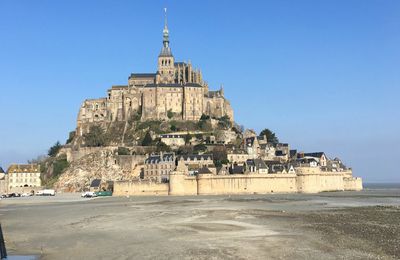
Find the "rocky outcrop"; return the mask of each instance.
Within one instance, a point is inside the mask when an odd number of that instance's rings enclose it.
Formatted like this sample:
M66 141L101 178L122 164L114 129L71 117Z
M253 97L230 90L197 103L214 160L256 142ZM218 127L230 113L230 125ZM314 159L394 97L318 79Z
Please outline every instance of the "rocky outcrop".
M94 179L101 179L104 181L131 180L137 178L137 171L123 169L117 162L117 156L111 151L104 150L85 155L79 159L72 162L65 172L60 176L54 187L58 190L71 192L76 191L80 191L90 186L91 181Z

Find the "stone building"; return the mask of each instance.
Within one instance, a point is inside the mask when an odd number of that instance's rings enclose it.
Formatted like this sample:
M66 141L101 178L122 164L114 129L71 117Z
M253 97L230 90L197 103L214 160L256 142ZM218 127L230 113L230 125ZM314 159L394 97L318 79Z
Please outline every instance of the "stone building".
M233 111L229 102L224 96L224 91L222 87L217 91L209 91L208 85L203 79L202 72L198 69L194 68L190 62L176 62L171 50L169 38L169 32L166 18L163 33L163 45L157 60L157 71L154 73L133 73L129 76L127 85L113 86L108 91L108 96L104 98L84 100L79 112L77 122L77 132L80 136L87 131L89 127L89 123L102 122L126 121L134 117L143 120L199 120L202 114L217 118L228 116L231 121L234 121Z
M171 147L177 147L185 145L185 139L186 135L177 133L179 134L169 133L171 134L164 134L160 135L161 141L167 145Z
M186 166L194 166L198 168L209 167L214 167L213 156L212 154L192 154L190 155L181 155L177 157L177 161L179 162L183 162Z
M327 165L327 161L328 161L327 157L324 152L313 152L311 153L303 153L298 156L300 158L315 159L316 162L321 166L326 167Z
M4 194L8 192L8 176L4 171L2 167L0 167L0 195Z
M23 187L40 187L41 185L40 173L40 169L39 165L35 164L12 164L8 169L7 171L8 175L8 186L10 190L14 188Z
M230 163L235 164L242 165L249 159L249 155L248 155L246 150L242 149L229 149L227 152L227 158Z
M145 160L144 165L144 179L153 179L159 182L164 182L168 180L169 179L169 175L175 168L175 154L173 153L162 153L158 155L151 155Z
M263 173L267 174L268 172L268 167L263 160L259 159L248 159L245 164L246 168L246 171L250 173L259 173L263 174Z

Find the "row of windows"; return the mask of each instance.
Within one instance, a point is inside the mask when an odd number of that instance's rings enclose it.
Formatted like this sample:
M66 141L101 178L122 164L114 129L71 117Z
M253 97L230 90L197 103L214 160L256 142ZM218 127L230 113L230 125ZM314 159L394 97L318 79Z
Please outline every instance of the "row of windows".
M149 170L151 171L148 171L146 175L152 176L165 175L169 173L170 172L172 171L169 170L161 170L159 174L158 171L154 170L156 171Z
M165 169L172 168L173 165L171 164L149 164L147 165L148 169L158 169L156 168ZM160 167L157 166L160 165Z
M39 177L40 175L40 173L12 173L10 177L35 177L35 176Z
M171 60L169 59L165 60L162 60L161 63L163 66L166 65L171 65Z
M39 182L39 179L31 179L33 178L29 179L10 179L10 183L15 183L13 182L17 183L24 182L28 182L28 180L32 183L33 182Z

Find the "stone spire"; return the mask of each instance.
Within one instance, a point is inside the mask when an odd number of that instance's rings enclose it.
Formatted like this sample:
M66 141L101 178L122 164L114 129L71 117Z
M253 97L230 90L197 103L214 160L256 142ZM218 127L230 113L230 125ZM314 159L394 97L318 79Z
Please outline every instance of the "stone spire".
M163 33L163 47L159 56L168 57L168 56L172 56L172 54L171 50L169 46L169 32L167 22L167 8L164 8L165 16L164 26Z

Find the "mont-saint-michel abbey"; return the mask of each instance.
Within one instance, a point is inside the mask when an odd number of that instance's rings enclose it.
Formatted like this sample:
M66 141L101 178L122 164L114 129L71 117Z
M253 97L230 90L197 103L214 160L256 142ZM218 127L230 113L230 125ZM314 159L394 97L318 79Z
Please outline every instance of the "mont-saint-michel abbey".
M78 124L80 134L85 133L84 124L90 122L115 121L123 121L128 119L134 114L140 114L141 120L167 120L171 119L186 120L199 120L203 114L218 118L226 116L233 121L233 111L228 100L224 99L224 92L222 87L217 91L210 91L208 85L203 79L201 71L193 67L191 63L181 62L175 61L170 45L169 32L166 18L163 33L163 45L157 61L157 73L132 73L128 79L128 85L122 86L113 86L108 90L108 94L106 98L94 99L87 100L83 103L79 113Z
M228 194L313 193L328 191L362 190L362 178L353 177L352 169L348 167L337 157L331 158L322 151L305 152L294 149L287 143L282 143L272 131L265 129L258 133L251 129L246 129L234 122L234 113L229 101L225 98L223 86L216 91L210 90L200 70L193 67L190 62L175 62L170 43L169 31L166 16L162 33L162 47L157 59L157 71L153 73L133 73L129 76L127 85L112 86L107 92L106 97L85 100L79 110L76 129L71 132L66 144L54 146L49 159L33 165L13 165L9 169L9 174L2 177L2 187L12 192L40 186L39 184L32 185L15 170L31 168L41 172L43 185L48 186L52 185L56 190L71 192L93 189L111 191L115 195L179 195Z
M250 129L245 130L234 122L234 112L229 102L224 96L223 87L216 91L211 91L200 70L193 67L191 63L175 61L170 44L169 31L165 14L161 51L157 59L157 71L153 73L133 73L129 76L127 85L112 86L104 98L85 100L80 108L77 120L77 127L64 147L59 151L58 156L64 156L70 165L60 176L55 185L60 190L72 191L83 190L94 181L105 189L110 189L110 181L114 195L169 195L232 194L251 194L335 191L340 190L362 190L362 180L352 176L352 170L338 158L331 159L323 152L306 153L291 149L289 144L279 142L274 133L264 131L259 134Z

